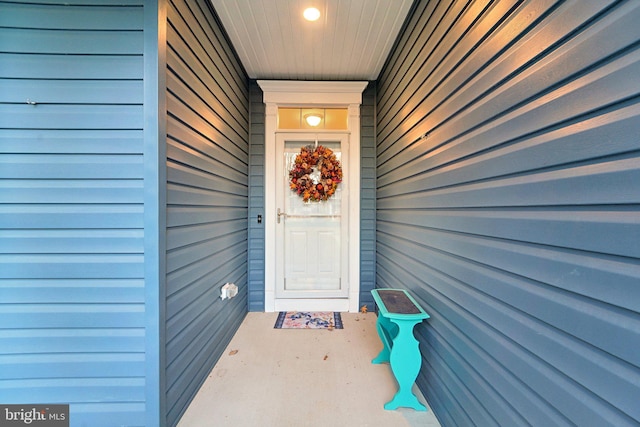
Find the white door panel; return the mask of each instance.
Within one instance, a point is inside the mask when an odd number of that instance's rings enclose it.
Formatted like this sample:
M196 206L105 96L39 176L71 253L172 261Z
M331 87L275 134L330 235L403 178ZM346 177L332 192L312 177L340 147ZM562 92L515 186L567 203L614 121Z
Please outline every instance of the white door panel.
M315 202L303 202L302 198L289 188L289 171L302 147L308 145L322 145L332 149L340 161L344 172L348 138L346 134L322 136L319 141L311 134L292 135L284 134L277 137L277 168L282 176L277 181L276 199L280 214L276 233L278 240L276 259L279 264L277 268L276 298L346 298L348 294L348 256L347 239L342 237L348 235L348 221L342 213L348 206L348 190L344 180L339 185L335 194L325 201Z

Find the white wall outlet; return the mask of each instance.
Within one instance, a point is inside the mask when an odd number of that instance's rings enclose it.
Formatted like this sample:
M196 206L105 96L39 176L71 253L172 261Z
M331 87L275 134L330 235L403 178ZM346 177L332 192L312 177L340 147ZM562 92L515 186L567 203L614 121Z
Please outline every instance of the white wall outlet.
M227 283L221 287L221 294L220 298L223 300L232 298L237 295L238 291L238 286L232 283Z

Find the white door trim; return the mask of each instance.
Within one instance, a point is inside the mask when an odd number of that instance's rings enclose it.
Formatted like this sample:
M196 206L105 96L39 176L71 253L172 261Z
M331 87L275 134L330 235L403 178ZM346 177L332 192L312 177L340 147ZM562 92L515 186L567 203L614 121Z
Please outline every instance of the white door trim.
M258 82L264 94L263 99L266 105L265 124L265 210L264 214L265 228L265 312L290 310L323 310L357 312L359 309L360 273L360 107L362 100L362 92L369 82L306 82L284 81L259 81ZM276 245L276 204L275 189L277 184L275 155L277 124L277 106L348 107L348 133L350 134L349 155L349 172L346 178L354 185L350 185L350 199L348 216L349 228L349 258L348 279L349 291L347 299L277 300L275 293L276 269L275 249Z

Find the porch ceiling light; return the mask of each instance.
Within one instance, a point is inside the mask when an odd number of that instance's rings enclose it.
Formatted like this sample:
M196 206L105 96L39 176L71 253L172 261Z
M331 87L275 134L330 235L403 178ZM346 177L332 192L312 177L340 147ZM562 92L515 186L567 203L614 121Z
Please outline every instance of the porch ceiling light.
M304 116L304 117L307 124L313 127L318 126L323 118L319 115L315 114L308 114Z
M314 21L318 20L320 16L320 12L317 8L313 7L308 7L310 8L305 9L303 13L304 18L309 21Z

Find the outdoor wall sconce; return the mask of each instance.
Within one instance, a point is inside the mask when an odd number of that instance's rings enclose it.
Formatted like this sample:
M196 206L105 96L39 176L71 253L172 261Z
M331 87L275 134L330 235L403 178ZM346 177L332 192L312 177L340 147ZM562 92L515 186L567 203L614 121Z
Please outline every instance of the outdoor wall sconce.
M314 114L308 114L304 116L304 117L307 124L313 127L315 127L319 125L322 119L322 117L318 115Z

